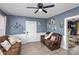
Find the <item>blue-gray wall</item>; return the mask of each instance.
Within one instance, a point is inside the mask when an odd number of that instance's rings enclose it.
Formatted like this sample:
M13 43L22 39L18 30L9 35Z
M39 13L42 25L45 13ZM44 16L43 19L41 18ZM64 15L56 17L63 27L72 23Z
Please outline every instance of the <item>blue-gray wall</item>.
M47 20L45 19L37 18L33 18L20 16L16 16L8 15L7 18L8 19L7 22L7 29L6 33L9 34L23 34L25 30L25 21L36 21L37 23L37 32L46 32L47 30ZM17 22L17 26L16 24ZM40 24L39 25L39 23L40 23Z
M60 28L60 23L63 22L66 17L69 17L79 15L79 7L75 7L77 8L72 9L58 15L54 16L56 22L56 26L57 30L56 28L55 32L60 33L63 35L64 33L64 28ZM48 28L47 31L53 31L53 30ZM52 17L51 16L51 18L52 18ZM50 18L49 19L50 21Z
M52 17L47 20L47 19L36 18L24 17L20 16L22 17L18 16L15 16L9 15L6 17L8 18L7 23L7 29L6 34L20 34L24 33L25 27L25 21L29 20L30 21L36 21L37 22L37 32L45 32L50 31L50 32L54 31L50 28L51 29L47 28L47 23ZM72 9L58 15L54 16L54 18L56 22L56 28L55 32L59 33L63 35L64 33L64 28L60 28L60 22L61 24L64 20L64 18L72 16L79 15L79 7L75 7L77 8ZM7 15L2 11L0 9L0 14L5 15ZM40 22L40 26L38 23L38 22ZM16 22L19 24L16 25ZM16 26L15 28L15 24Z

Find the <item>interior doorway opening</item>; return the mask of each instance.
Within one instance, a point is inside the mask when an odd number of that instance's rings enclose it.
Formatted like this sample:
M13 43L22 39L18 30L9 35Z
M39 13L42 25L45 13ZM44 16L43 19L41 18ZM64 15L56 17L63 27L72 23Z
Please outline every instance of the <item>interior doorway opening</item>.
M78 45L79 45L79 15L75 16L73 16L71 17L65 18L65 35L66 41L67 45L66 43L68 49L73 48Z

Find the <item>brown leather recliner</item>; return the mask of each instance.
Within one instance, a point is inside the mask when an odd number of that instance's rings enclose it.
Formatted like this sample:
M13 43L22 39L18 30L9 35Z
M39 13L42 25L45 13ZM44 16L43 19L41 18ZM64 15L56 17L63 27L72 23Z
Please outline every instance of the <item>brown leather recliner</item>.
M0 44L0 49L1 49L4 55L19 55L21 50L21 42L16 42L15 44L11 46L9 50L7 52ZM8 38L10 36L1 36L0 39L0 43L6 40L9 41Z
M62 37L63 36L57 33L53 33L48 39L44 39L45 37L45 35L41 35L41 42L51 50L55 50L59 48L60 48ZM55 36L56 37L54 41L50 40L51 38L51 36ZM45 33L48 34L50 33Z

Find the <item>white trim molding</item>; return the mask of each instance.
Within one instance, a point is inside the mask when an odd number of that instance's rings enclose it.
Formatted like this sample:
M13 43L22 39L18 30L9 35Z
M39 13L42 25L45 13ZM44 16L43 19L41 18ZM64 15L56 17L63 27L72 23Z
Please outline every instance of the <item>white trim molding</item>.
M15 35L11 35L9 36L14 36L20 39L22 43L23 44L24 44L28 43L27 39L27 35L25 34L13 34ZM37 33L36 38L36 39L31 42L41 41L40 40L40 36L46 34L44 33Z
M79 15L74 16L68 17L64 19L64 39L63 37L64 41L64 47L62 48L67 49L68 49L68 39L67 34L68 36L67 32L68 34L67 24L68 20L76 19L76 21L78 17L79 19Z

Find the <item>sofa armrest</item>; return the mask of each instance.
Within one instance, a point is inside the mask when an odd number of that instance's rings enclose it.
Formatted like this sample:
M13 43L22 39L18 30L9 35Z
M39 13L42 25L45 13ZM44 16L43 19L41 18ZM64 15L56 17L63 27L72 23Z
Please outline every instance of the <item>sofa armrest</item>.
M41 35L41 39L44 39L45 37L45 35Z
M17 42L21 42L21 40L19 39L17 39Z
M59 40L55 40L54 43L59 43L60 41Z

